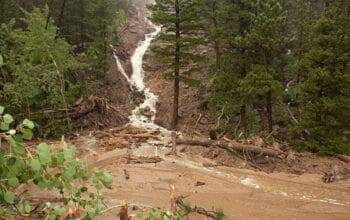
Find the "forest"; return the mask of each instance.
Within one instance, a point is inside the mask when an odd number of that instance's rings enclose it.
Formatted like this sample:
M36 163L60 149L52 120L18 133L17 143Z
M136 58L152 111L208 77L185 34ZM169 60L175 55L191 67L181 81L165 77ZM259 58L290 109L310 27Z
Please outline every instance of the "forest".
M346 0L72 0L0 0L0 219L122 219L199 219L201 215L209 219L247 219L256 217L260 219L291 218L292 213L280 210L273 214L257 209L254 215L238 202L233 205L230 199L217 201L226 194L234 196L245 191L239 184L253 191L265 186L261 199L267 199L270 192L277 197L268 206L275 210L282 194L289 201L309 200L315 207L321 202L325 209L341 204L344 210L334 212L334 220L350 214L345 209L350 206L349 182L350 174L350 1ZM305 192L315 193L327 183L336 184L317 196L300 193L302 199L292 193L297 186L290 177L269 175L283 173L299 176L297 182L305 187ZM309 218L311 213L299 211L297 218ZM315 174L311 184L303 174ZM187 197L195 197L198 203L187 202ZM157 189L151 197L147 187ZM189 189L186 184L194 181L194 189ZM194 179L187 177L185 173L193 173ZM227 172L226 177L212 176ZM230 175L238 176L232 184ZM320 211L316 214L323 220L324 216ZM252 174L251 170L268 174ZM294 206L286 202L286 210ZM241 198L253 207L252 201ZM243 175L232 168L242 169ZM221 191L214 186L224 185Z

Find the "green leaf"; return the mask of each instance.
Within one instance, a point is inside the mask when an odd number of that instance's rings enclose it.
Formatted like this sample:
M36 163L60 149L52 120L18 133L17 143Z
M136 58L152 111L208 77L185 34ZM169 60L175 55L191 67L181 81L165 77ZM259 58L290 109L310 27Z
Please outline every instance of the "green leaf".
M66 212L66 211L65 207L61 207L57 206L59 207L54 207L54 213L57 215L61 215Z
M2 115L4 113L5 107L4 107L0 105L0 115Z
M33 171L40 171L41 169L41 164L39 160L37 159L32 159L30 162L30 166Z
M23 214L28 214L33 210L29 202L27 201L23 201L23 200L19 203L19 207L18 208L22 215Z
M64 159L67 160L74 158L75 154L75 149L67 147L65 147L63 152L64 154Z
M9 130L9 124L4 122L1 122L0 125L0 130L5 131Z
M28 129L23 129L21 130L22 134L22 138L26 140L31 140L33 138L33 134L32 130Z
M65 170L63 174L63 175L68 181L72 180L72 179L76 173L76 166L71 164L65 169Z
M7 203L12 204L14 203L14 199L15 197L14 193L10 191L6 191L4 195L4 199Z
M3 117L4 122L8 124L10 124L14 121L13 117L9 114L5 114Z
M111 188L112 180L112 176L109 174L105 172L104 171L102 178L102 180L101 180L104 186L109 188L110 186Z
M2 55L0 53L0 67L4 65L4 60Z
M20 143L16 141L11 137L7 139L9 140L11 147L12 151L14 155L22 156L26 155L27 152L26 151L25 147Z
M47 164L51 163L52 159L50 153L50 149L49 145L45 144L47 143L42 143L37 146L37 152L39 156L39 161L43 164Z
M26 127L30 129L33 129L35 126L33 122L27 119L25 119L22 124Z
M15 177L11 177L13 178L9 178L8 181L7 180L9 186L12 187L17 187L19 184L19 180Z

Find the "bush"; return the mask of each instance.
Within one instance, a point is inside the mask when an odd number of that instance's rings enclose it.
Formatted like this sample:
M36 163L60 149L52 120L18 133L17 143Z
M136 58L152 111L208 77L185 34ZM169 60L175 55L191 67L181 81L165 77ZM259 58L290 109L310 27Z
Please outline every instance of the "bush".
M67 216L71 212L76 212L81 211L85 217L83 219L90 219L96 216L104 209L103 200L100 190L105 187L110 187L112 182L111 176L105 172L95 170L85 162L76 158L76 151L74 147L69 145L63 141L59 146L55 146L42 143L36 146L35 150L27 147L24 141L32 139L35 125L32 121L26 119L15 128L17 129L12 129L14 121L13 117L9 114L4 114L4 107L0 106L0 138L5 140L5 144L0 145L0 201L2 205L0 207L0 218L11 219L17 216L29 216L38 215L47 219L56 219ZM51 192L59 192L64 201L60 203L51 204L46 201L40 201L39 204L33 203L20 192L20 186L27 186L32 183L40 190L47 190Z

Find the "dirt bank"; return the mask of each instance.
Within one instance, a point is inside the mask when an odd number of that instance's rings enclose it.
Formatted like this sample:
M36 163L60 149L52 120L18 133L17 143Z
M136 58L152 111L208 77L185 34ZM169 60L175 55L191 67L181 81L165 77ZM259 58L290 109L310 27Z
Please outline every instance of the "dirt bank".
M207 103L208 93L205 85L197 87L191 87L181 82L180 85L179 116L179 120L177 128L178 131L188 134L196 134L197 132L208 135L210 128L215 128L215 120L211 117L207 108ZM173 85L172 81L166 80L164 74L169 71L166 66L159 62L156 56L150 51L145 58L144 64L144 68L146 72L146 83L159 98L157 105L156 123L166 128L170 128L173 96ZM201 81L202 82L208 82L208 77L205 73L202 72L198 73L193 73L192 77Z

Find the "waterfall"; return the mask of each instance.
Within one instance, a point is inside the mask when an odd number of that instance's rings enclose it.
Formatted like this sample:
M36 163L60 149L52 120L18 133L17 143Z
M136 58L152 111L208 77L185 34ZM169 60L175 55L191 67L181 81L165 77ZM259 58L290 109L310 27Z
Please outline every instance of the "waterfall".
M155 25L146 19L146 20L154 29L154 31L145 35L145 40L140 41L134 53L130 58L132 67L132 74L130 78L129 78L124 69L116 53L114 53L114 57L116 61L117 66L119 70L125 77L128 81L131 87L135 88L139 91L144 93L145 97L144 102L135 108L132 112L131 116L129 117L131 125L136 127L149 129L156 130L160 130L166 132L167 130L155 124L154 122L156 115L156 105L158 100L158 96L151 92L149 88L147 88L144 82L145 74L143 67L143 59L145 54L150 47L151 43L160 32L161 31L161 27ZM152 117L148 117L142 114L145 109L149 111Z

